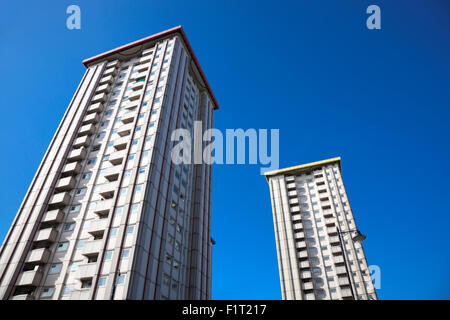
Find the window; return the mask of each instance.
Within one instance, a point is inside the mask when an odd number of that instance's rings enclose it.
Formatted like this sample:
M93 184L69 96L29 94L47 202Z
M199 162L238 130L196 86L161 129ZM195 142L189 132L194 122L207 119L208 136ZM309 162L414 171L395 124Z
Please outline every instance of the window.
M113 110L109 110L104 114L107 116L111 115L113 112Z
M153 127L155 124L155 122L151 122L149 125L149 127Z
M82 189L78 189L76 193L77 196L83 195L85 194L87 189L85 188L80 188Z
M92 175L92 173L90 172L86 172L88 173L84 173L82 177L82 179L89 179Z
M134 159L134 155L130 155L128 158L129 161L130 159L130 161Z
M64 226L63 232L64 231L72 231L74 229L75 225L75 223L66 223Z
M49 272L49 274L56 274L60 272L62 267L62 264L60 263L56 264L51 265Z
M105 253L104 260L107 261L107 260L111 260L113 251L106 251Z
M44 288L41 294L41 297L44 298L51 297L53 294L55 289L52 287L50 288Z
M130 250L128 249L124 249L122 253L122 258L128 258L129 256Z
M79 240L77 244L77 247L75 248L79 249L84 247L86 240Z
M64 286L63 291L63 297L64 295L68 295L72 292L73 288L72 286Z
M62 252L67 250L68 248L69 242L61 242L63 243L59 243L57 247L57 252Z
M74 262L71 264L70 271L75 271L79 268L77 267L82 263L80 262Z
M101 127L106 127L109 123L108 119L107 121L105 121L101 123Z
M137 192L141 192L143 185L141 184L139 185L137 185L135 189L136 194Z
M93 202L89 204L88 209L94 209L95 208L97 203L95 202Z
M117 278L116 284L123 284L125 280L125 275L119 275Z
M105 132L102 132L98 134L97 137L98 138L100 139L104 137L105 136Z
M133 140L132 145L137 145L138 143L138 139L134 139L136 140Z
M131 212L136 212L138 210L139 206L139 204L133 204L131 207Z
M99 287L104 286L105 286L106 282L106 277L100 277L99 280L98 285Z
M143 127L140 126L136 127L136 131L140 131L142 128Z
M141 174L145 173L146 169L145 167L139 169L139 174Z
M70 213L75 213L80 211L81 205L79 204L77 205L71 206L69 212Z
M90 165L96 164L95 163L96 159L94 158L90 159L89 159L87 164Z
M131 173L131 170L126 170L124 173L124 177L129 177Z
M134 226L128 226L127 229L126 233L128 234L132 234L134 230Z
M112 228L110 232L110 237L115 237L117 235L118 229L119 228Z

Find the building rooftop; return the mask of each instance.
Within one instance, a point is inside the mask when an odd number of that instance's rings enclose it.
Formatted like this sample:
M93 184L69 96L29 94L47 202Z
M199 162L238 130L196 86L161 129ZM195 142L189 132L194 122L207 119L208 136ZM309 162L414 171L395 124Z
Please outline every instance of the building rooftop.
M93 63L98 62L106 58L116 54L121 53L130 49L141 46L146 43L164 38L165 37L178 33L182 38L185 43L188 50L195 64L209 94L214 103L215 109L219 109L219 106L201 67L194 53L192 48L182 27L183 26L178 26L150 36L149 36L116 48L95 56L84 60L83 63L86 67Z
M341 159L340 157L337 157L320 161L290 167L282 169L275 170L273 171L269 171L264 174L267 180L268 180L270 176L275 176L280 174L289 173L294 173L304 171L308 169L311 169L315 167L319 167L325 165L333 163L338 163L339 165L340 170L342 170L341 167Z

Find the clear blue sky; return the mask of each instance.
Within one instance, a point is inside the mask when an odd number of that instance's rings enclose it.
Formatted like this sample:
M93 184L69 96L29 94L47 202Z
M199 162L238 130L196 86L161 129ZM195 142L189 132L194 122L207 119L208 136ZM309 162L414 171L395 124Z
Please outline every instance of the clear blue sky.
M338 156L342 157L344 179L359 228L368 236L365 245L369 264L380 265L382 273L382 288L378 292L380 299L450 299L449 201L450 161L450 4L449 0L345 1L239 1L235 0L173 1L2 1L0 5L0 58L2 70L0 104L2 110L0 173L0 239L4 238L60 120L84 72L83 59L177 25L183 26L222 108L215 113L215 126L220 129L233 128L280 128L280 166L284 167ZM216 166L213 171L212 234L217 242L213 256L213 299L281 299L271 208L268 186L257 165ZM365 27L366 9L371 3L381 6L382 31L370 31ZM66 30L66 7L74 3L81 7L82 30Z

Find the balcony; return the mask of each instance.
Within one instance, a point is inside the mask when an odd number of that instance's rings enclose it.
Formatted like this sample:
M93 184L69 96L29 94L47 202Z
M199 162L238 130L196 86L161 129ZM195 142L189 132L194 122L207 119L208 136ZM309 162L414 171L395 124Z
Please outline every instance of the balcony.
M326 226L328 227L332 227L336 226L336 219L332 218L326 218L325 221Z
M338 255L340 256L335 256L334 259L333 258L335 264L340 264L344 263L344 259L342 255Z
M93 278L91 277L93 277L96 271L97 265L97 263L89 263L85 264L82 264L78 266L77 275L75 276L79 279Z
M88 231L91 234L95 236L95 235L99 235L104 233L104 232L108 226L108 219L97 219L99 220L94 220L89 224Z
M298 198L292 198L294 199L289 199L289 203L290 205L294 205L299 204L299 202Z
M55 228L45 228L47 229L42 229L38 231L36 237L34 241L37 242L47 242L45 243L55 242L57 237L58 233Z
M111 199L109 200L101 201L97 202L95 209L93 210L94 212L95 213L101 216L103 216L107 215L113 206L113 200Z
M299 267L302 269L309 268L309 262L307 261L303 261L299 263Z
M100 185L98 191L99 195L105 199L109 199L113 197L114 195L115 190L117 189L118 184L116 183L105 183L107 184Z
M117 181L120 173L122 170L123 169L119 167L121 166L115 166L105 169L103 176L110 182Z
M88 114L93 113L98 113L102 111L103 109L103 104L101 103L97 103L90 105L88 109L87 108L87 112Z
M78 137L86 135L91 135L93 134L95 130L95 126L93 124L89 124L81 127L78 133Z
M122 137L126 136L130 134L132 129L133 129L133 124L128 124L119 128L117 134Z
M338 279L339 285L345 286L350 284L348 278L346 277L339 277Z
M71 190L75 187L76 183L76 179L72 176L68 176L70 177L65 177L59 180L56 185L55 188L56 192L67 191Z
M138 72L138 73L142 73L147 70L149 69L150 65L149 63L143 64L145 63L142 63L140 64L135 67Z
M341 288L341 294L342 298L353 298L353 296L350 288Z
M314 293L308 293L303 296L305 296L305 300L315 300L315 296Z
M86 147L90 144L91 140L89 136L85 135L86 136L79 137L74 141L73 146L75 148Z
M286 182L294 182L295 180L295 176L289 176L285 177Z
M313 288L313 283L311 282L305 282L304 284L304 288L302 289L307 290L312 290Z
M124 138L120 138L114 141L114 148L119 151L125 149L130 139L127 137L122 137Z
M141 81L133 83L133 85L131 87L133 91L135 91L139 90L143 88L145 83L144 81Z
M291 213L295 213L300 212L300 207L298 206L294 206L290 208Z
M39 249L35 249L30 252L26 261L27 264L31 264L35 265L44 264L48 262L50 255L50 250L49 250L45 248L41 248Z
M333 236L329 237L329 240L330 244L338 244L340 243L339 238L338 236Z
M70 196L68 192L63 192L65 193L60 193L54 194L49 203L49 207L52 208L60 208L68 205L70 200Z
M295 191L288 191L288 197L297 197L297 192Z
M83 120L83 125L87 124L94 123L94 124L99 122L99 115L96 113L90 113L92 114L87 114Z
M80 289L74 290L71 292L69 300L89 300L91 291L90 288L86 288L88 289Z
M150 62L151 61L151 57L153 56L149 55L146 55L148 56L144 56L139 59L139 63L143 64L144 63Z
M71 151L68 156L67 159L68 162L73 162L83 160L86 156L86 150L83 146L82 148L76 149Z
M340 246L332 246L331 249L332 253L335 254L341 254L342 252L342 250Z
M105 93L110 90L110 84L108 83L100 85L99 85L96 90L96 94L103 93Z
M123 160L126 155L126 150L121 150L123 151L116 152L110 155L109 162L114 165L119 165L121 164Z
M99 83L101 85L107 83L111 83L113 80L113 76L109 75L111 76L106 76L102 77Z
M72 175L77 175L81 170L81 164L78 162L71 162L73 163L69 163L64 166L62 172L61 171L61 176L64 177Z
M107 95L104 93L99 93L101 94L97 94L92 98L91 103L103 102L106 101Z
M343 266L338 266L340 267L336 267L336 274L340 275L343 274L347 274L346 268Z
M306 250L304 251L300 251L298 254L298 258L303 259L304 259L308 258L308 254Z
M11 300L34 300L34 296L33 296L29 294L19 294L21 295L16 295L11 298Z
M128 124L133 122L135 117L135 114L127 114L123 116L122 116L121 120L123 124Z
M39 284L42 278L42 272L39 270L32 270L30 271L26 271L21 273L17 281L17 286L25 286L29 287L32 286L37 287Z
M103 240L101 239L97 240L90 241L85 243L84 247L82 249L82 254L86 256L89 256L97 254L100 252L103 246Z
M309 271L302 271L300 275L301 278L304 279L309 279L313 276L311 276L311 272Z
M328 227L327 229L327 233L331 236L333 236L338 234L337 232L337 228L335 227Z
M107 69L106 69L103 74L104 78L106 76L114 76L117 72L116 68L115 67L111 67Z
M334 217L334 214L332 210L325 210L324 209L323 214L325 218L330 218Z
M131 111L135 109L139 106L139 103L137 102L131 102L133 103L129 103L126 107L125 105L125 109L128 109L126 110Z
M117 67L119 63L119 60L115 60L108 62L106 66L107 68L112 67Z
M133 92L133 93L129 95L129 99L130 101L134 101L139 99L141 95L141 92Z
M63 211L59 209L54 209L56 210L47 211L44 216L41 222L44 223L53 223L51 224L61 223L64 216L64 212Z
M297 232L295 234L294 233L295 239L304 239L305 237L305 236L304 232Z
M306 248L306 242L304 241L296 241L296 246L299 250L300 249Z
M293 229L296 231L302 231L303 229L303 224L301 222L297 222L299 223L295 223L293 226Z

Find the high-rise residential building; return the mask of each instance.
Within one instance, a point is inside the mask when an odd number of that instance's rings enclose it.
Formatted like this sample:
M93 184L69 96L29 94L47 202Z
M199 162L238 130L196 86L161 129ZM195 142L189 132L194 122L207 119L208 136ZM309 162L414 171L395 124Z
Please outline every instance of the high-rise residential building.
M170 153L175 143L171 137L173 130L179 128L194 131L194 121L201 121L205 130L213 126L213 110L219 106L182 28L177 27L131 43L83 61L87 69L48 148L0 250L0 299L209 299L211 295L211 166L204 164L175 164Z
M365 237L357 229L356 224L343 181L341 169L341 158L331 159L282 169L265 173L270 190L282 295L282 299L291 300L354 299L377 299L377 297L361 242Z

